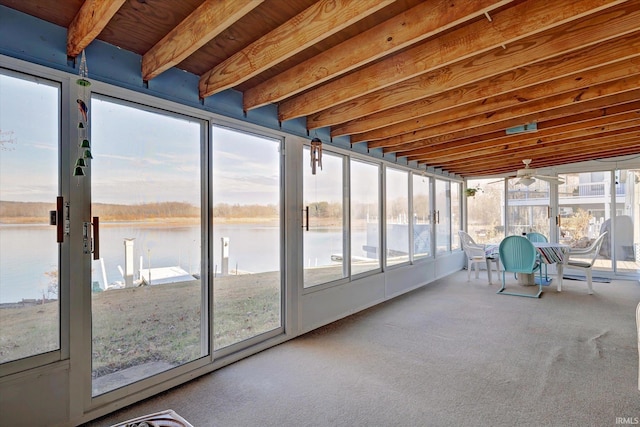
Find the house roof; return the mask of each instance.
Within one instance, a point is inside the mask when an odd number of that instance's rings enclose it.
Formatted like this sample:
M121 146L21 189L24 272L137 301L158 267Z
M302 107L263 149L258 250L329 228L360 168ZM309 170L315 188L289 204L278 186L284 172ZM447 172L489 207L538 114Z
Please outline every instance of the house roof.
M141 78L149 82L173 66L199 76L198 89L201 99L229 89L241 91L244 111L275 103L280 122L305 117L308 130L328 128L332 137L348 136L352 144L358 144L464 177L509 174L522 167L522 159L531 158L536 168L640 153L640 0L585 0L567 1L535 0L397 0L103 0L0 0L0 4L67 28L67 55L74 58L95 39L141 55Z

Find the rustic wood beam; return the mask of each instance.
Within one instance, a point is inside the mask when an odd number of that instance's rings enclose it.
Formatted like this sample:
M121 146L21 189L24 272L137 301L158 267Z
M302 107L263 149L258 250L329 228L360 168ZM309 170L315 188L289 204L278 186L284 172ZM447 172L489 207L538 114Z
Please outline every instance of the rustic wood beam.
M579 98L581 91L573 92L574 98L566 98L566 94L562 94L557 97L551 97L522 106L518 109L502 110L489 117L482 115L470 117L456 122L447 123L416 132L424 138L428 138L440 135L468 130L467 136L479 135L506 129L527 123L552 119L633 101L640 99L640 91L633 78L618 80L586 89L585 94L588 98ZM609 95L603 95L608 91ZM416 142L418 147L420 142Z
M458 125L459 130L475 127L480 123L483 125L500 122L522 116L528 116L538 113L543 114L545 110L556 109L578 103L635 89L638 84L634 81L640 78L640 69L626 78L607 82L549 97L536 101L532 101L522 104L515 104L511 107L495 111L480 112L480 114L472 113L460 117L457 122L447 122L442 126L453 126ZM412 134L406 134L375 142L389 144L384 147L385 153L404 151L413 147L420 147L420 142L415 140L417 136L430 133L428 128ZM404 135L408 135L409 143L396 144L393 142L405 140Z
M100 33L119 9L124 4L125 0L86 0L82 5L70 24L67 31L67 56L71 57L75 57L83 51Z
M624 77L640 74L640 56L632 60L624 61L566 77L557 80L536 85L522 90L491 97L469 104L439 112L417 119L424 126L420 128L420 133L428 133L428 128L440 124L447 123L482 114L488 116L494 115L497 111L529 105L544 104L544 99L550 100L555 99L559 101L557 105L561 105L561 94L579 96L584 87L595 87ZM407 126L408 133L373 142L371 146L380 147L387 147L392 150L398 149L419 138L419 133Z
M444 67L349 101L336 105L307 117L307 128L312 129L318 127L324 127L366 116L375 112L389 109L436 94L444 90L450 90L555 56L569 52L638 30L637 21L640 17L640 4L637 4L633 20L626 20L626 16L621 11L622 6L603 13L613 21L621 20L621 26L613 30L602 25L602 21L594 18L571 22L526 39L514 42L505 50L497 49L449 66Z
M498 7L508 4L513 0L480 0L452 2L448 0L436 0L422 3L344 42L245 91L243 99L245 111L288 98L313 86L329 80L363 65L416 43Z
M617 157L632 154L637 154L637 139L630 138L619 141L619 143L605 147L601 147L597 145L588 146L582 151L569 150L568 152L562 151L563 158L559 158L556 154L550 151L536 156L531 166L537 169L544 169L564 164L564 155L573 159L581 158L575 161L590 160L609 157ZM514 158L501 161L497 161L490 159L482 159L478 161L477 166L479 166L479 170L469 169L459 169L464 171L466 177L471 173L475 175L511 175L506 178L512 178L515 174L516 170L523 169L522 158Z
M142 58L142 77L145 81L153 79L166 70L178 64L219 34L240 18L261 4L265 0L206 0L192 13L174 28L145 54Z
M540 162L536 159L540 156L562 156L567 153L571 153L592 152L602 148L624 145L630 140L635 140L640 138L640 131L636 128L631 130L610 132L611 135L604 135L594 136L590 138L576 138L567 141L561 144L556 144L552 142L539 144L525 149L515 150L509 150L504 152L490 157L484 156L470 156L466 159L447 162L439 159L433 160L411 159L413 160L426 163L434 167L440 167L450 170L455 170L459 172L467 171L477 167L478 160L489 160L497 163L502 162L515 162L525 158L533 158L536 162L536 167L540 166Z
M481 149L497 143L503 144L507 144L520 141L524 139L534 137L539 138L558 137L575 132L586 131L596 128L606 127L640 119L640 110L637 110L611 115L604 116L584 121L575 122L570 119L575 116L565 117L562 124L551 125L551 126L544 124L558 122L560 120L539 123L537 132L530 134L514 134L508 135L504 131L500 131L464 139L429 146L428 154L435 157L457 152L460 150L475 152L476 149ZM411 151L396 151L396 157L404 157L410 155ZM384 154L388 154L394 151L386 151L395 148L383 149Z
M572 151L564 153L562 159L555 155L548 155L545 157L536 157L536 168L542 169L566 164L592 160L619 157L638 154L636 145L640 144L640 139L631 139L622 142L620 145L601 149L597 148L593 150L581 153L577 153ZM477 164L476 168L457 174L466 178L475 177L483 177L515 173L515 171L522 168L522 164L517 164L505 166L495 166L495 163L487 162L482 162Z
M436 113L476 102L480 102L489 107L496 100L495 96L504 93L506 98L510 97L515 102L525 102L534 98L575 88L605 81L607 73L617 74L626 62L618 63L614 62L629 59L633 67L637 67L640 62L640 33L636 32L632 34L605 42L594 47L588 47L559 57L555 57L451 90L445 91L426 98L383 111L332 127L331 132L332 137L351 134L351 143L378 140L418 130L432 123L426 116Z
M595 100L579 105L580 109L575 111L573 107L564 107L553 112L554 117L546 118L540 115L537 120L539 130L572 124L634 112L640 108L640 100L633 99L634 95L624 94L622 99L619 95ZM414 149L413 154L422 154L441 147L450 146L457 144L474 143L485 139L496 138L501 135L506 137L505 127L501 124L491 124L486 126L447 133L407 144L407 148L398 153L405 156Z
M480 20L409 49L331 82L281 103L279 110L279 119L283 121L311 114L353 100L362 96L436 69L441 69L447 65L520 39L620 3L619 1L595 0L576 2L550 2L542 0L529 0L495 14L491 22L487 20ZM314 121L322 119L332 125L346 121L337 118L314 117L308 124L309 128L322 127ZM349 114L346 120L350 120L359 117ZM351 110L346 108L345 113Z
M200 77L199 88L200 97L204 98L213 94L232 87L247 80L263 71L337 32L392 3L395 0L363 0L359 1L343 0L320 0L287 22L235 54Z
M534 134L520 138L519 140L505 143L505 142L488 141L483 144L471 150L467 148L450 150L449 152L441 152L436 153L432 152L421 156L421 160L428 163L439 162L444 162L469 161L475 158L490 157L497 154L502 154L512 151L516 153L520 150L542 146L561 146L572 141L587 140L600 137L604 137L628 133L631 131L640 129L640 120L638 119L624 122L578 130L557 135L549 136L541 136Z
M589 151L580 152L573 150L566 152L562 152L562 159L556 157L537 157L535 162L541 161L537 168L548 168L566 164L592 160L626 156L639 154L635 145L640 144L640 138L625 140L606 148L592 147ZM513 174L517 170L522 168L522 164L504 167L496 166L490 163L478 163L476 167L468 170L455 172L449 169L443 169L450 173L454 173L463 177L482 176ZM515 178L510 176L508 178Z
M559 150L555 157L549 154L549 149L543 150L537 153L531 152L523 153L523 156L519 157L520 163L509 164L493 162L487 159L480 159L471 166L467 168L458 168L453 165L445 165L439 166L426 163L417 163L421 165L426 165L431 168L443 170L460 176L467 177L473 175L477 176L481 175L484 176L508 174L514 174L518 169L522 169L521 159L532 158L536 161L536 169L542 169L567 164L563 161L566 159L568 164L586 160L600 159L610 157L616 157L639 153L637 147L638 141L636 137L622 140L617 140L608 144L604 149L598 144L590 144L585 146L583 150L577 150L570 148L566 150Z

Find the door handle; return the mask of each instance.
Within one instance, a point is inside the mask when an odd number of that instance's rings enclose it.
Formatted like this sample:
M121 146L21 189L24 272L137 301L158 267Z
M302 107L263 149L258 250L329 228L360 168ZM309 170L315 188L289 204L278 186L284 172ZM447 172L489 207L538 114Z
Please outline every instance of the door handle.
M99 252L99 217L95 216L97 217L93 217L92 225L93 227L93 258L94 260L98 260L100 259Z
M304 213L305 211L305 217L306 225L301 226L307 231L309 231L309 206L306 206L303 210Z
M57 243L62 243L64 238L64 226L63 213L64 205L62 196L58 196L56 200L56 205L55 220L57 239Z

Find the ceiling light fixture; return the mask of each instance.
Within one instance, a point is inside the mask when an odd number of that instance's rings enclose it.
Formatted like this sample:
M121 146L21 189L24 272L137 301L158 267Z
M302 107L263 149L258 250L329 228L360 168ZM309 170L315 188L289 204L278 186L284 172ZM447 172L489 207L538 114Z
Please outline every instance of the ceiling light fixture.
M528 187L529 186L534 183L535 183L535 179L530 177L522 177L519 181L518 183L524 185Z

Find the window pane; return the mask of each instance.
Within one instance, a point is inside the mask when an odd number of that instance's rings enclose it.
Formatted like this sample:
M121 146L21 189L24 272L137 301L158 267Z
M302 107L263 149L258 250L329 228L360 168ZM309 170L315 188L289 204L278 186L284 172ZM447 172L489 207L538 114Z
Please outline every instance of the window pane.
M58 160L60 125L60 86L40 80L16 77L0 74L0 305L0 362L6 362L54 350L60 349L59 300L59 253L56 241L56 226L49 226L49 210L56 210L56 198L58 194Z
M468 232L477 243L499 243L504 237L503 208L504 210L504 180L498 180L494 179L471 179L467 181L467 188L471 188L478 189L473 196L466 197L467 209L467 222Z
M615 253L616 265L616 271L624 274L640 272L640 170L619 170L615 172L615 189L616 223L614 227L614 233L615 244L611 245Z
M435 196L436 204L436 215L435 219L436 223L436 243L437 253L448 252L451 250L451 220L450 213L451 203L450 182L442 180L436 179L436 192Z
M100 260L92 263L92 319L93 345L92 352L93 396L151 376L196 359L207 354L205 317L202 312L203 290L201 267L201 176L200 163L202 122L145 110L106 99L94 98L91 103L92 191L92 215L100 217Z
M308 287L342 278L346 275L344 251L343 182L343 157L334 155L324 152L322 156L322 169L313 174L309 166L310 148L304 147L303 167L304 181L303 191L305 208L309 208L308 217L308 230L304 230L304 287Z
M391 265L409 261L408 192L408 172L390 168L386 168L386 242L387 252L386 264Z
M452 244L452 250L459 249L461 248L459 239L458 230L462 230L462 219L460 201L460 194L461 184L457 182L451 182L451 220L452 228L451 232Z
M520 235L532 232L542 233L550 241L550 222L549 213L550 201L549 190L550 186L548 182L538 179L532 184L528 186L518 183L520 179L507 179L508 188L507 227L507 235Z
M380 259L379 208L380 204L379 195L379 165L367 163L351 159L350 165L351 209L351 273L356 274L380 268Z
M217 350L281 327L281 279L280 152L280 140L241 132L226 128L213 126L213 193L214 301L214 348Z
M431 256L431 211L429 195L430 193L430 178L425 176L413 174L413 224L414 258Z

